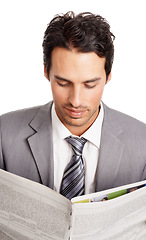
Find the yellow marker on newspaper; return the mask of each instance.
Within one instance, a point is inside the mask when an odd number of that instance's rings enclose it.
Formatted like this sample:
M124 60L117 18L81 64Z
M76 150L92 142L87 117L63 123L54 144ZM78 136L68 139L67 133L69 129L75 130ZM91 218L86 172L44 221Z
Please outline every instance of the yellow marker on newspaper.
M83 200L82 200L74 202L72 203L89 203L90 201L90 199L85 199Z

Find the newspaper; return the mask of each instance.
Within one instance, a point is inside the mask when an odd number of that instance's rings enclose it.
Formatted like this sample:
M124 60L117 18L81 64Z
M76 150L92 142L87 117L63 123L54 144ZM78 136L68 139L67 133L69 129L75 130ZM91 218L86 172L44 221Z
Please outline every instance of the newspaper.
M71 240L114 239L137 239L142 240L146 239L146 190L145 181L108 190L75 198L70 201L61 195L47 187L38 183L26 179L4 171L0 169L0 239L5 240L46 240L51 239L58 240L60 239ZM101 201L102 196L110 196L111 193L120 192L126 189L132 189L136 186L143 186L136 190L122 195L118 197L114 197L106 201Z
M32 239L38 240L55 239L67 239L68 229L70 218L71 206L70 201L60 195L54 191L42 185L9 173L1 170L0 171L0 239L4 239L1 236L6 235L5 239L29 240Z

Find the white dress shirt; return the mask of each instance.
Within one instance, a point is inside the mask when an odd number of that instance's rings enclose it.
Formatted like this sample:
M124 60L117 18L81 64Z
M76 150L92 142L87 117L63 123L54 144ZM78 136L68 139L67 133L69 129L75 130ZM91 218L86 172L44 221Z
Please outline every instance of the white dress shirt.
M88 130L81 136L79 137L83 137L88 140L87 141L84 146L82 155L85 166L85 194L89 194L90 193L95 192L95 188L96 174L99 154L99 150L102 124L104 115L103 106L101 102L101 106L99 114L97 118ZM54 190L58 192L60 192L61 181L62 181L64 171L71 158L73 154L73 151L71 147L67 142L65 138L69 136L73 136L71 133L63 124L59 119L57 115L53 103L52 112L52 118L53 136L53 140L54 162Z

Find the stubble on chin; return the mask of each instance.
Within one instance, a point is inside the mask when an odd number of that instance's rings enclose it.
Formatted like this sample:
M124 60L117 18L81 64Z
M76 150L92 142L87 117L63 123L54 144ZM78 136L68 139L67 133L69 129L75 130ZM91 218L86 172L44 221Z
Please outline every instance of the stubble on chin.
M91 126L96 119L98 115L98 111L96 109L93 113L86 118L85 119L81 117L82 118L75 118L70 116L64 117L64 115L62 115L62 120L63 118L62 122L66 127L67 125L73 127L82 127L86 125L88 125L88 129Z

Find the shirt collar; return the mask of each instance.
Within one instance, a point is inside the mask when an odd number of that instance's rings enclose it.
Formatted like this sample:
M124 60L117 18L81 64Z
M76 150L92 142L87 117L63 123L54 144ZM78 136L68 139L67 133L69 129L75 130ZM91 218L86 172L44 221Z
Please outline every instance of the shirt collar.
M103 105L101 101L100 107L101 105L100 111L98 116L94 122L91 126L81 137L83 137L85 138L92 143L97 147L99 148L100 144L101 132L102 125L104 114ZM57 115L55 109L54 104L53 102L52 111L52 118L53 136L53 140L56 144L56 141L64 139L69 136L72 135L71 133L64 125L60 120Z

